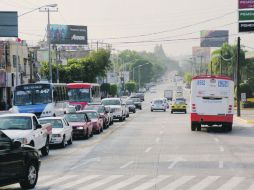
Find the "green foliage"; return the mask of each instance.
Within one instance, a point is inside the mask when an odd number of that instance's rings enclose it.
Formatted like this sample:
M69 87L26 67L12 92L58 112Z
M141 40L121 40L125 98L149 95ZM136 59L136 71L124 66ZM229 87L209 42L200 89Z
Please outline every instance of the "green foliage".
M111 84L110 87L110 95L114 97L115 96L117 95L117 91L118 89L116 84Z
M110 92L110 84L108 83L105 83L101 84L101 85L100 89L104 97L107 97Z
M188 84L190 84L192 80L192 74L190 73L185 73L184 76L184 81Z
M130 81L125 84L126 91L127 89L129 93L134 92L135 92L136 88L136 83L134 81Z
M252 94L252 90L249 84L247 83L241 83L240 86L240 93L246 93L246 98L252 98L253 97Z

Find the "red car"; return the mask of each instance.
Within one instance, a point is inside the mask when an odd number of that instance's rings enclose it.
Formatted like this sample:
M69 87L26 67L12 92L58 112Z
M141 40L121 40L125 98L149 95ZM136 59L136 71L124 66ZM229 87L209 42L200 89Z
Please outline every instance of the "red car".
M104 123L103 122L103 118L101 117L100 116L96 110L83 110L78 112L79 113L86 113L89 118L90 118L93 125L93 132L97 134L101 134L99 133L103 132L103 127Z
M64 116L64 117L69 123L72 126L73 130L73 138L77 138L82 137L86 139L93 136L93 125L91 121L87 115L86 113L69 113Z

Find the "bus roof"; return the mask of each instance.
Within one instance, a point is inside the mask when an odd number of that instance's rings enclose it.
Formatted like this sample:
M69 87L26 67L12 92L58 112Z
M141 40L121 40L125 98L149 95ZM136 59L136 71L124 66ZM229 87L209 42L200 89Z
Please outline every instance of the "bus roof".
M101 86L99 84L93 83L69 83L66 85L70 88L85 88L83 87L89 88L93 86Z
M221 75L198 75L200 76L196 76L192 78L192 80L199 79L222 79L227 80L231 80L233 79L227 76Z

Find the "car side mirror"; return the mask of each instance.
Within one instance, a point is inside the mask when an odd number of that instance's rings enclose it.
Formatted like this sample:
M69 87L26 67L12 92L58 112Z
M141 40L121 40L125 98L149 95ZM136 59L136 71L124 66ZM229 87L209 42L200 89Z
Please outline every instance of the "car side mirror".
M41 124L37 124L36 127L36 129L41 129L42 127L42 125Z
M16 149L20 148L21 146L21 142L19 141L14 141L12 144L13 148Z

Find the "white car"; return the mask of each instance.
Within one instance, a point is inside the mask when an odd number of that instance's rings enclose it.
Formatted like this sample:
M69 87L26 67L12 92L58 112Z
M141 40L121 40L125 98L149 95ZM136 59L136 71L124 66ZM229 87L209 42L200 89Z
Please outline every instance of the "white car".
M42 124L50 123L52 126L52 137L50 143L52 145L58 144L59 146L60 144L63 149L66 145L67 144L72 144L72 128L69 124L64 118L60 117L50 117L46 118L42 118L38 121Z
M166 106L164 99L156 99L152 101L151 104L151 112L155 111L156 110L161 110L165 112L167 108L167 104Z

